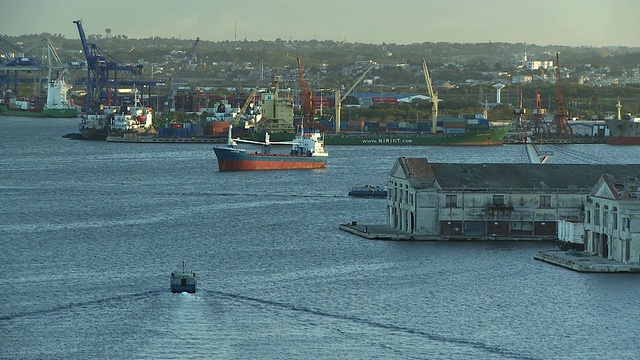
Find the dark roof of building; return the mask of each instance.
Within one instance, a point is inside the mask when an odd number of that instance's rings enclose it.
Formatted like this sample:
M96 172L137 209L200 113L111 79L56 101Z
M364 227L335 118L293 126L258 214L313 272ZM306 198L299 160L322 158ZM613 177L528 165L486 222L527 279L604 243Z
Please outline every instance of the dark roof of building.
M629 164L625 165L615 164L511 164L505 163L473 164L429 163L425 158L421 162L402 158L398 161L411 165L410 172L403 166L407 178L433 176L441 188L492 189L557 189L576 190L580 189L589 190L594 187L602 175L607 174L629 178L640 178L640 164ZM425 166L431 168L418 170L415 166Z
M430 165L427 159L423 158L412 158L400 157L399 160L400 165L407 179L434 179L434 174Z
M609 174L604 174L602 178L605 183L609 188L614 195L616 200L638 198L640 198L640 180L638 176L616 176Z

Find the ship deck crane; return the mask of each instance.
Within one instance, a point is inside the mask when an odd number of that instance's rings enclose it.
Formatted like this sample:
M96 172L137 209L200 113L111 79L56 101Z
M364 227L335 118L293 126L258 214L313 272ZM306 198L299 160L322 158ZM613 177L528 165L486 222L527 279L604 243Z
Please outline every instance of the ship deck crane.
M236 120L240 120L243 115L245 115L247 109L254 101L255 96L258 90L258 88L257 87L252 90L252 91L245 102L236 115Z
M181 79L185 69L189 67L195 54L195 51L200 39L198 36L195 41L185 59L184 63L177 74L171 81L170 91L168 99L169 103L169 111L175 111L175 97L177 93L178 87L178 81Z
M422 58L422 63L423 71L431 103L432 103L432 133L436 134L437 130L438 105L438 93L433 90L431 79L429 73L427 66L426 60Z
M307 84L304 76L304 72L302 67L300 58L297 58L297 62L298 66L300 82L301 92L301 113L303 121L308 121L313 120L313 116L315 115L315 110L313 107L313 95Z
M556 108L554 118L548 130L548 135L555 131L555 134L560 137L566 136L573 136L573 131L571 127L568 123L568 113L565 107L564 102L563 91L561 83L561 77L559 57L559 53L556 53Z
M343 96L340 96L340 89L336 89L334 94L335 98L335 103L336 121L335 132L338 133L340 132L341 112L341 104L353 90L364 78L374 67L374 63L372 63L363 73L356 81L345 93Z

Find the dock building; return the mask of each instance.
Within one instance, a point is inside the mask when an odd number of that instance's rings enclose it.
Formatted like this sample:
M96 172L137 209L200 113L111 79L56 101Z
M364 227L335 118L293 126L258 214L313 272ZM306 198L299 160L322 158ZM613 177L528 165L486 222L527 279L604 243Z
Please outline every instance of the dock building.
M640 194L639 190L640 182L637 176L631 176L603 174L588 196L585 203L584 236L585 252L596 254L601 257L624 263L640 263Z
M558 239L558 220L577 224L604 212L604 205L610 215L615 207L621 225L623 213L629 221L629 233L640 224L631 214L638 209L638 199L625 204L625 200L612 198L607 192L598 190L597 184L608 184L607 179L637 179L640 172L640 164L623 165L553 164L464 164L430 163L426 158L408 158L402 157L397 159L388 176L387 189L386 226L404 232L415 239L432 240L537 240L550 241ZM596 227L593 219L591 224L584 224L584 231L579 237L589 239L584 243L592 250L608 246L608 250L598 250L599 254L606 257L613 253L620 253L618 246L631 246L634 250L638 235L629 236L629 241L612 246L613 236L609 233L610 227ZM624 255L630 258L638 255L629 249ZM622 237L627 236L625 232L620 232Z

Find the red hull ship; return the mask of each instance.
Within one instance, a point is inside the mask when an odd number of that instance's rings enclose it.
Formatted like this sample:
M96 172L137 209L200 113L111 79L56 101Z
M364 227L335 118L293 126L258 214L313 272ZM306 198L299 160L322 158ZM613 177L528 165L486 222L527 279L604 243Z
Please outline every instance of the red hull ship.
M229 127L228 144L221 146L215 146L214 151L217 158L219 171L267 170L313 169L326 168L328 153L325 149L323 138L318 130L305 131L301 126L292 142L270 142L268 132L264 142L235 139L231 137L232 126ZM290 153L272 153L272 145L292 145ZM263 151L252 151L238 146L238 142L260 145Z

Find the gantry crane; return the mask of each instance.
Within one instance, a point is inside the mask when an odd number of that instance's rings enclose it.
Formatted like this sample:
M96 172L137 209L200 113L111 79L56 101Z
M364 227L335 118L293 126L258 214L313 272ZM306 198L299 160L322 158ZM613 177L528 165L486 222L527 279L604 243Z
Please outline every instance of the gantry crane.
M76 25L82 45L84 54L87 62L87 77L86 81L87 99L86 107L88 113L98 112L100 106L107 105L123 105L118 103L118 89L122 86L129 86L148 85L150 94L152 93L150 87L156 82L147 82L132 80L125 80L120 77L122 73L136 75L142 75L142 65L125 65L99 48L95 43L89 44L87 41L81 20L73 21Z
M374 63L372 63L356 81L346 92L343 96L340 96L340 89L336 89L334 94L335 98L335 107L336 117L335 122L336 120L335 132L338 133L340 132L341 113L341 109L342 103L346 98L353 90L364 78L374 67Z
M171 83L170 90L168 98L169 104L169 111L175 111L175 97L177 93L178 87L178 82L182 77L183 72L184 73L185 69L189 67L191 63L195 53L196 48L201 38L197 37L195 41L185 59L184 63L178 71L178 73L172 78Z
M312 121L315 114L315 110L313 106L313 93L309 88L304 77L304 74L300 58L297 58L297 62L298 66L300 82L301 92L301 110L302 120L307 122Z
M565 107L561 82L561 77L559 57L559 53L556 53L556 108L554 118L551 125L548 129L548 134L555 132L556 135L560 137L573 135L573 131L571 127L568 123L568 113Z
M438 93L433 90L431 79L429 73L427 66L426 60L422 58L422 63L423 71L428 91L431 103L432 103L432 133L436 134L437 130L438 103Z

